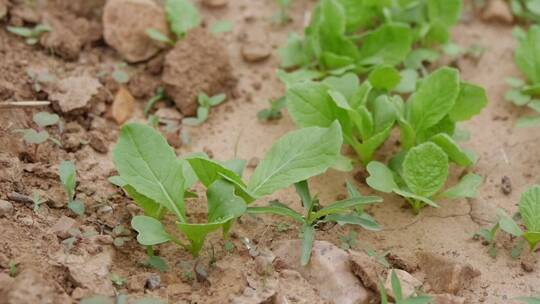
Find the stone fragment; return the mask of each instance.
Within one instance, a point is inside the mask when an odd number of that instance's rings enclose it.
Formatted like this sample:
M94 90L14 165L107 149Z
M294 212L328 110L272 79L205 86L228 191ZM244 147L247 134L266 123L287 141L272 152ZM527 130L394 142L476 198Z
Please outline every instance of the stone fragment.
M481 275L481 273L470 265L454 261L442 256L427 252L421 252L417 254L420 261L420 266L426 276L426 282L430 285L433 292L440 293L445 293L456 294L466 286L470 284L471 280Z

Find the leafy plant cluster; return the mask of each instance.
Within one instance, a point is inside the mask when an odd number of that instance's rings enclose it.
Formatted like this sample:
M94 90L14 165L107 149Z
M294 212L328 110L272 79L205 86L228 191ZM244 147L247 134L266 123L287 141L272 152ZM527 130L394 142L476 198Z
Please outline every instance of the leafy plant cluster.
M52 138L46 128L56 125L59 125L60 121L60 117L56 114L52 114L47 112L38 112L33 115L33 122L39 127L36 129L32 128L24 129L17 129L13 131L23 134L23 139L27 144L31 144L38 145L48 140L60 146L62 145L59 140L53 137Z
M406 198L411 204L416 214L425 205L438 206L433 200L439 198L447 198L452 199L476 196L475 188L481 183L481 177L469 173L455 186L442 193L440 191L447 181L450 162L465 168L473 165L476 159L473 153L460 147L458 140L462 139L462 133L456 127L459 122L467 120L478 114L487 103L485 91L480 87L460 80L459 72L453 68L443 67L433 72L422 80L415 91L405 102L401 96L389 94L387 90L392 78L370 76L367 81L361 84L358 76L352 73L347 73L342 76L330 76L319 82L308 80L300 81L287 75L286 82L288 88L286 97L289 114L299 127L327 126L334 121L338 121L342 127L343 141L355 151L361 163L366 165L369 173L368 183L372 188L384 192L393 192ZM388 139L395 126L399 127L401 151L390 159L389 166L373 160L375 153Z
M489 246L488 253L495 258L496 254L496 236L498 231L501 230L511 235L511 236L525 240L529 246L531 252L535 250L540 242L540 185L534 185L524 192L521 197L519 203L519 214L514 218L507 215L505 211L501 209L497 209L498 220L492 228L488 229L482 229L476 234L488 242ZM519 243L515 250L514 256L519 257L521 252ZM515 221L521 219L522 224L521 226Z
M234 220L246 213L274 213L290 216L302 222L305 242L311 246L315 227L319 222L330 221L347 223L355 221L367 227L372 220L359 209L353 214L350 209L381 200L379 198L363 197L356 193L351 199L338 202L323 208L309 195L306 179L322 173L341 159L340 151L342 143L340 123L336 122L325 128L316 127L306 128L292 132L282 137L274 144L254 171L248 183L241 178L245 162L240 160L221 162L215 161L202 154L191 154L178 159L173 150L159 133L152 128L141 124L127 124L122 128L119 140L113 152L114 162L120 176L110 177L111 182L121 187L144 210L144 215L133 217L131 225L138 233L137 239L140 244L151 247L162 243L173 242L189 251L194 257L198 256L208 234L221 229L225 240ZM249 207L249 203L295 183L307 210L307 216L303 217L284 205L273 203L267 207ZM198 196L189 190L197 181L206 187L206 198L208 209L208 216L206 222L194 222L188 218L189 213L186 209L185 199ZM174 225L183 237L179 238L164 223L165 213L171 213L175 218Z
M526 80L515 78L511 78L507 79L507 83L512 87L506 94L505 98L516 105L521 106L526 106L535 111L537 115L519 119L517 123L517 127L530 127L540 124L540 92L540 55L538 51L540 47L540 26L534 25L526 32L519 28L514 31L514 35L518 41L518 46L515 51L514 58L516 64Z
M14 34L25 38L26 44L31 45L35 45L39 40L40 36L44 33L51 31L51 27L45 24L39 24L31 28L29 27L18 27L8 26L7 29L10 32Z
M536 0L510 0L510 5L513 15L517 17L522 20L538 23L540 20L540 2Z

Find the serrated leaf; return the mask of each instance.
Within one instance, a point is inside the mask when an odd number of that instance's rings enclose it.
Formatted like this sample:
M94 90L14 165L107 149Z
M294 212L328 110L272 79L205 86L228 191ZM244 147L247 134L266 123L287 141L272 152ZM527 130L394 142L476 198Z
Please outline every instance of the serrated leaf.
M342 140L341 128L337 120L328 128L310 127L291 132L277 140L257 167L254 172L248 185L248 190L258 196L270 194L279 189L287 187L294 183L304 180L324 172L335 163L340 155Z
M136 216L132 218L131 224L132 228L138 232L137 241L142 245L148 246L155 245L168 242L172 240L171 236L167 233L162 223L154 218L147 216Z
M185 219L183 190L185 181L183 175L183 167L180 161L176 159L176 155L165 139L159 133L149 126L133 123L124 126L121 130L119 139L113 151L113 159L116 167L122 178L139 193L161 204L176 215L181 220Z
M442 149L433 143L428 142L410 149L405 158L403 164L403 172L402 176L409 189L415 194L425 197L430 197L437 193L444 185L448 176L449 167L448 162L448 157Z
M399 188L394 180L394 176L392 171L388 167L382 163L375 161L371 161L367 166L367 170L370 175L366 180L367 184L372 188L379 191L387 193L391 192L395 189Z

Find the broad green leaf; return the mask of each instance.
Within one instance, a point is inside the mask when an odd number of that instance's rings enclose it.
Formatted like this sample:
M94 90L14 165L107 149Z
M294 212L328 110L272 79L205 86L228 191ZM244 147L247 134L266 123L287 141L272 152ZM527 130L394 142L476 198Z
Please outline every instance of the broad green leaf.
M73 201L75 193L76 179L76 171L74 163L71 161L62 161L59 166L59 174L61 182L67 194L69 201Z
M315 237L315 231L314 227L304 224L301 230L302 238L301 263L302 266L306 266L309 262L311 255L313 244Z
M225 218L236 218L242 215L246 210L246 202L234 193L235 189L234 185L222 179L218 179L207 189L208 209L208 222L218 222Z
M443 133L439 133L431 138L430 141L434 143L444 150L444 151L448 156L450 160L463 167L467 167L473 164L473 160L469 158L469 155L463 150L461 148L448 134Z
M522 106L527 104L531 100L531 96L525 94L519 89L511 89L505 93L505 99L515 104L515 105Z
M442 1L438 0L427 0L428 14L429 19L433 22L435 21L442 24L447 27L449 27L457 23L459 20L461 13L462 0L446 0Z
M514 236L519 237L523 235L523 233L521 229L517 223L509 216L507 215L505 211L501 209L497 209L497 215L499 220L498 223L501 229L506 232Z
M361 143L355 150L357 152L362 163L365 164L369 163L373 158L375 152L386 140L389 136L392 128L392 124L384 130L372 136L368 139Z
M540 233L540 186L534 185L523 193L520 200L519 205L519 210L525 225L530 232L536 232Z
M374 231L380 231L380 227L373 218L365 213L359 215L352 213L350 214L331 214L325 217L323 221L326 222L337 222L341 226L348 224L353 225L357 225L367 230Z
M117 169L123 179L139 193L161 204L176 215L183 221L185 220L184 201L183 193L185 181L183 175L183 167L180 161L176 159L176 155L165 139L159 133L149 126L134 123L130 123L122 127L119 140L114 149L113 154L113 159Z
M485 90L481 87L472 84L466 83L461 83L460 89L460 93L453 108L448 114L451 119L456 122L461 121L469 120L474 116L480 113L482 109L486 106L488 101Z
M281 63L281 67L285 68L289 68L297 66L303 66L309 63L310 59L304 50L304 44L302 39L299 35L295 33L291 33L288 37L287 43L278 50L278 54L280 58Z
M165 9L168 21L169 21L172 32L175 33L178 38L182 38L187 31L195 27L199 26L201 21L199 13L196 7L188 0L166 0Z
M248 185L248 189L257 196L261 196L270 194L279 189L286 188L292 184L322 173L335 163L339 157L342 143L342 137L340 124L336 121L328 128L310 127L291 132L277 140L260 163L254 172Z
M302 69L290 72L286 72L280 69L275 73L278 77L285 85L288 88L294 85L294 84L304 82L321 78L324 74L316 70Z
M448 67L444 67L435 71L423 80L417 92L411 98L409 102L410 112L410 121L417 132L426 130L435 125L447 115L454 106L460 90L459 79L459 74L457 70Z
M57 114L53 114L46 112L39 112L33 115L33 120L38 126L43 127L50 126L58 123L59 121L59 117Z
M137 192L134 188L127 184L122 187L127 193L135 202L139 207L143 209L145 215L158 219L162 218L163 212L163 206L157 203L153 200Z
M23 140L28 143L31 144L40 144L44 142L48 139L49 139L49 133L46 131L42 131L38 132L33 129L24 129L26 130L22 130L23 134Z
M185 223L177 222L177 226L180 231L188 238L191 243L189 249L190 253L195 257L197 257L204 244L205 239L208 234L221 228L229 222L233 217L229 217L218 222L204 223L198 224Z
M287 105L288 111L295 123L302 127L309 127L314 126L327 127L331 125L335 120L339 118L338 108L333 100L328 94L328 86L320 83L310 82L304 82L293 85L287 92Z
M393 294L394 299L398 302L399 302L403 300L403 296L401 284L399 279L394 270L392 270L391 275L391 286Z
M367 184L372 188L378 191L389 193L395 189L399 188L394 179L393 173L387 166L382 163L375 161L371 161L367 166L367 170L370 175L366 180Z
M401 77L400 72L395 68L391 66L379 66L370 72L368 79L372 86L376 89L388 91L393 89L400 83Z
M360 53L359 55L361 59L360 63L366 66L383 64L396 65L404 60L410 51L412 42L412 31L407 25L387 23L381 26L376 30L369 33L364 36L363 43L360 49Z
M364 205L382 202L382 198L374 196L359 196L361 197L356 197L344 200L339 201L321 209L315 213L312 217L314 219L319 219L327 215L341 213L348 211L353 208Z
M297 221L300 223L304 223L305 222L303 217L299 214L293 210L287 207L279 205L269 205L271 206L259 207L248 207L247 209L247 213L252 214L273 214L288 217Z
M478 196L477 188L481 185L482 181L482 177L475 174L470 173L461 178L458 184L448 189L439 195L441 197L450 199L465 198L474 198Z
M447 179L449 170L448 157L442 149L433 143L427 142L410 149L405 158L403 164L403 178L409 189L415 194L429 198L438 192L443 186Z
M360 28L365 28L371 26L374 21L380 14L375 5L371 5L370 1L350 0L337 0L341 3L345 10L346 18L346 26L347 32L354 32Z
M168 242L172 240L171 236L166 232L164 227L160 221L151 217L147 216L136 216L132 218L131 225L138 233L137 240L141 245L150 246Z
M535 250L535 249L540 242L540 232L532 232L528 231L523 234L523 238L529 243L530 249L531 251Z
M351 99L358 89L359 89L360 83L359 79L357 75L353 73L347 73L341 76L330 76L325 78L322 82L328 86L328 87L341 93L345 98L347 100Z
M540 26L536 25L532 25L529 29L525 38L519 41L519 44L516 49L514 55L516 64L520 70L527 78L531 83L540 83Z

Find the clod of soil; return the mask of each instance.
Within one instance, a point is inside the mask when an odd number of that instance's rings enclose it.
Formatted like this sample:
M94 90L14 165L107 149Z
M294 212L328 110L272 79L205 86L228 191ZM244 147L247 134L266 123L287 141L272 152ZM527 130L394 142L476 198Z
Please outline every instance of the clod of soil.
M260 41L247 41L242 47L242 55L245 61L250 62L258 62L263 61L270 57L271 49L267 43Z
M351 251L349 254L351 262L351 267L352 271L362 282L364 286L376 292L378 291L379 283L381 278L387 273L386 269L383 265L379 263L373 258L362 252Z
M0 0L0 20L2 20L7 14L7 2L4 0Z
M229 93L237 81L232 74L232 69L226 49L220 40L203 29L195 29L187 34L186 38L177 42L175 46L167 55L165 59L164 69L162 79L165 84L165 89L168 95L175 101L176 105L182 112L183 116L193 116L196 112L198 105L197 100L197 96L200 92L204 92L209 96L221 93Z
M453 261L445 257L426 252L420 252L418 256L420 260L420 265L426 276L426 281L430 284L432 291L439 293L447 293L456 294L472 281L473 278L480 276L481 273L468 264L464 264Z
M62 291L58 292L52 284L37 272L31 269L28 269L19 274L16 278L12 280L0 278L0 291L6 292L1 294L0 295L0 299L7 304L33 304L37 303L44 304L67 303L71 302L70 298Z
M109 0L105 6L103 16L103 32L106 43L118 51L124 59L130 62L140 62L148 59L160 51L163 45L151 39L146 33L146 29L154 29L159 31L164 34L168 35L169 31L164 10L158 5L150 0Z
M482 19L493 22L499 22L507 24L511 24L513 21L513 16L507 2L503 0L491 0L487 3L482 15Z
M225 6L228 4L229 0L202 0L202 4L208 7L213 8L220 8Z
M503 176L501 180L501 189L502 193L506 195L510 195L512 192L512 184L510 178L507 176Z
M12 214L13 210L13 206L10 202L3 200L0 199L0 217L5 216Z
M90 76L73 76L60 80L56 89L49 91L49 99L54 102L55 102L61 112L73 114L73 112L79 112L89 108L93 96L96 95L101 87L100 83L97 79Z

